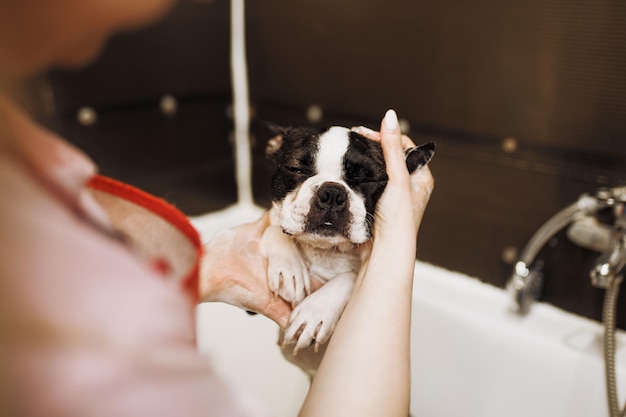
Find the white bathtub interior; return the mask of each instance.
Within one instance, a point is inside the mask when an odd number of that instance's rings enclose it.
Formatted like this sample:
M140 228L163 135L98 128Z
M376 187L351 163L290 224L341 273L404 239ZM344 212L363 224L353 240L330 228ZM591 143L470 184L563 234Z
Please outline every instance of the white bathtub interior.
M412 330L412 411L414 415L433 416L447 416L460 415L488 417L495 416L564 416L608 416L602 352L602 329L599 323L577 316L543 303L537 303L526 317L521 317L510 310L511 304L508 293L470 277L418 262L415 269L416 278ZM625 400L626 355L624 334L619 331L617 346L618 379L621 399Z
M462 415L473 417L517 416L575 417L608 415L601 342L602 329L599 323L577 316L543 303L536 303L527 316L521 317L510 311L510 298L504 290L485 284L474 278L416 261L412 326L411 371L412 375L411 412L413 416L439 417ZM225 378L257 396L275 417L295 416L307 392L309 379L297 368L284 360L276 343L278 329L274 323L262 316L251 316L239 309L220 303L204 303L197 308L199 350L209 354L219 371ZM255 209L240 208L195 220L195 224L206 239L218 227L227 227L229 222L242 221L241 213L250 221L260 213ZM619 331L617 341L618 382L621 402L626 400L626 335Z

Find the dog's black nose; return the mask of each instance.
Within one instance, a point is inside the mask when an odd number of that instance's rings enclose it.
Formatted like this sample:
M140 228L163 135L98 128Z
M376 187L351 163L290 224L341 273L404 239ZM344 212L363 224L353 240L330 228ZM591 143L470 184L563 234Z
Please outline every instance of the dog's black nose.
M346 208L348 197L347 193L344 187L340 184L332 182L327 182L320 186L317 192L317 204L320 209L332 211L341 211Z

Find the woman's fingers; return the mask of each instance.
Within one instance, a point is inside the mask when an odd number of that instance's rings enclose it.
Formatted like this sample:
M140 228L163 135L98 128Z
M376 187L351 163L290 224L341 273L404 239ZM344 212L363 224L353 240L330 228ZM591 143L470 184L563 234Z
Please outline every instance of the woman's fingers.
M380 131L380 142L382 147L385 160L387 167L387 172L391 180L394 179L408 178L408 173L405 162L404 149L402 145L402 136L396 112L393 110L388 110L385 115L382 121Z
M381 140L380 133L369 128L361 126L351 128L351 130L371 140L378 142ZM403 149L408 149L416 146L414 143L408 136L403 134L402 137L402 143Z
M411 139L401 133L397 116L394 110L389 110L383 119L379 133L365 127L358 127L351 129L371 140L380 142L384 154L389 181L385 190L378 203L376 210L375 235L385 233L389 225L396 224L398 219L403 218L402 222L406 228L413 223L418 226L434 185L432 176L427 166L421 168L409 174L406 164L405 150L415 146ZM409 201L408 207L404 204Z
M371 140L378 141L379 143L380 139L380 135L379 132L377 132L371 129L364 126L358 126L356 127L352 127L351 130Z

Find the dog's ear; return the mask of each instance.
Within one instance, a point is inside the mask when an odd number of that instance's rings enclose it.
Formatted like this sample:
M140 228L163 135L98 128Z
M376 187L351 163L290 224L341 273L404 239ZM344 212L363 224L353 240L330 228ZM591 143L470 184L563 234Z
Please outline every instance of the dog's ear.
M434 155L436 146L434 142L428 142L428 143L411 148L405 151L405 158L407 167L410 173L411 173L425 165L428 164Z
M284 136L288 133L289 128L285 127L269 122L264 122L264 124L274 136L269 139L266 146L266 156L273 157L282 146Z
M266 156L271 157L275 155L281 147L283 142L283 135L276 135L268 140L266 147Z

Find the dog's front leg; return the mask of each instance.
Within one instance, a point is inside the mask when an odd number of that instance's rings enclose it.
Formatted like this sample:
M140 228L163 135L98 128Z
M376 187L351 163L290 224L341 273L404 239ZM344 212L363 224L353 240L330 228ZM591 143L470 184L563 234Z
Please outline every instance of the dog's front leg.
M263 246L266 252L268 261L268 283L270 290L294 306L301 302L310 292L310 280L308 267L302 255L295 242L289 237L283 233L282 229L278 226L269 226L266 230L263 236Z
M332 334L352 292L356 276L354 272L346 272L333 278L319 289L304 299L293 311L290 317L289 325L285 332L283 345L294 344L293 355L297 354L298 350L306 348L315 343L315 351L322 344L326 343Z

